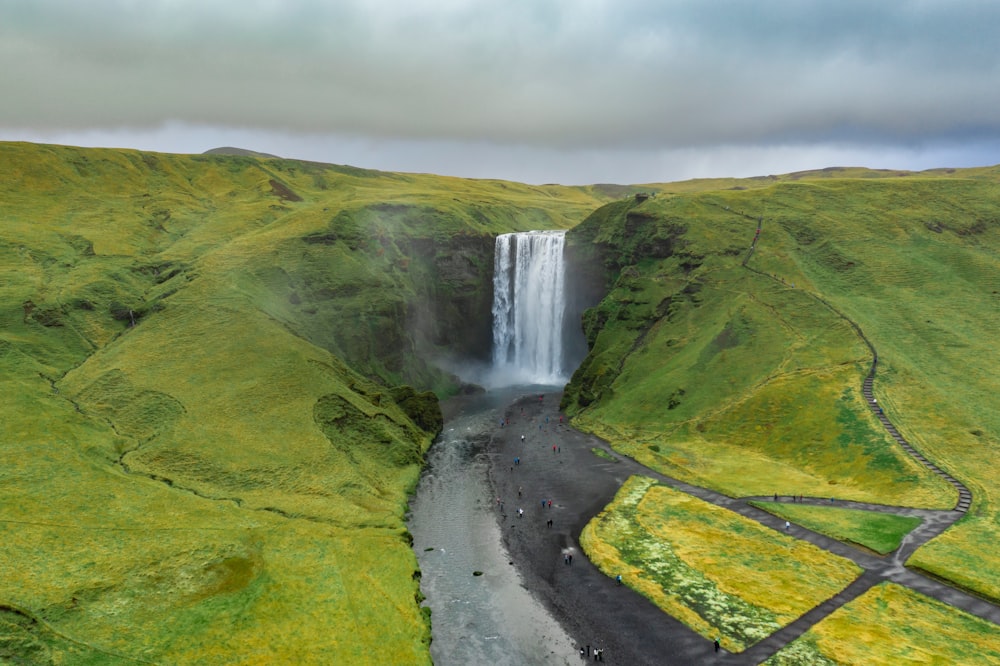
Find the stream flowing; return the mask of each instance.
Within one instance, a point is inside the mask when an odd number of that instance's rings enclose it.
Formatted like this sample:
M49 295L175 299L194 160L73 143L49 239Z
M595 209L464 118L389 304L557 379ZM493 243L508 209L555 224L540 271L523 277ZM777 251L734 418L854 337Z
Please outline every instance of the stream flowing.
M574 643L550 613L525 588L503 545L496 517L497 508L487 478L490 433L498 426L505 406L515 397L530 390L526 387L455 399L448 411L456 411L428 452L426 466L411 504L409 527L414 539L413 546L422 572L421 589L432 612L431 656L437 666L465 666L469 664L569 664Z

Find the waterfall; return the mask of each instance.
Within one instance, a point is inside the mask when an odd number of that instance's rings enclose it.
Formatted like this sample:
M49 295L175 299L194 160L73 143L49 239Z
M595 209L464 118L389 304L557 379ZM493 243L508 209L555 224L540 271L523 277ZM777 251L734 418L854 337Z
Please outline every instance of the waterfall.
M494 268L493 335L493 369L496 380L501 383L563 384L568 380L563 351L565 299L565 271L563 259L565 231L534 231L499 235L496 240Z

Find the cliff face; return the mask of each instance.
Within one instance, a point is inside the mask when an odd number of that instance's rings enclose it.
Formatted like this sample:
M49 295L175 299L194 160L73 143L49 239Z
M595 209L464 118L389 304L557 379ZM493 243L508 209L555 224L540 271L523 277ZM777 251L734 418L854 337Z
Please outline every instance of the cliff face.
M339 212L324 229L290 241L295 255L268 288L278 300L292 299L284 314L290 325L315 344L335 352L362 373L391 385L401 383L432 388L440 393L452 392L460 382L441 368L467 363L488 363L491 355L492 330L491 309L495 231L466 226L465 211L451 212L424 206L378 204ZM455 233L440 233L445 228L456 229Z
M573 305L573 315L580 323L586 347L576 351L579 364L564 393L563 409L585 408L608 392L621 370L621 359L665 313L672 300L667 296L650 308L646 302L646 289L639 284L640 265L647 265L673 257L685 244L683 237L685 226L679 220L662 217L648 212L635 197L609 204L597 210L567 235L568 257L574 277L570 301ZM623 330L627 332L620 342L604 348L597 348L597 338L609 325L612 330Z
M431 357L445 355L485 362L490 358L492 329L491 315L494 236L490 234L478 235L465 234L436 242L425 239L407 239L411 257L422 269L427 279L415 284L415 298L410 304L406 325L415 335L418 350Z

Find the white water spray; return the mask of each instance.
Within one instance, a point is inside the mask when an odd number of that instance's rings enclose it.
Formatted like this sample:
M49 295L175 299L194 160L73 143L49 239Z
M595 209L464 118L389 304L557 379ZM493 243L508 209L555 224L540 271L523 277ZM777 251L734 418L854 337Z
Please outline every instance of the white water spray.
M563 354L563 323L565 308L565 271L563 259L565 231L534 231L499 235L496 240L494 270L493 333L493 368L496 383L564 384L568 379Z

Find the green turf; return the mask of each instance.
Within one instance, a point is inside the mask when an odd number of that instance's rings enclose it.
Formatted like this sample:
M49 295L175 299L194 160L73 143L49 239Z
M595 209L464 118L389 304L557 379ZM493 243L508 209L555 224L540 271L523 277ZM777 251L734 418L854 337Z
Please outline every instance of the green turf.
M591 450L594 455L603 459L613 462L619 462L619 459L605 450L601 448L594 447Z
M768 502L753 502L752 504L782 518L807 528L846 542L860 545L879 554L887 554L897 549L904 537L921 523L921 518L869 511L809 505Z

